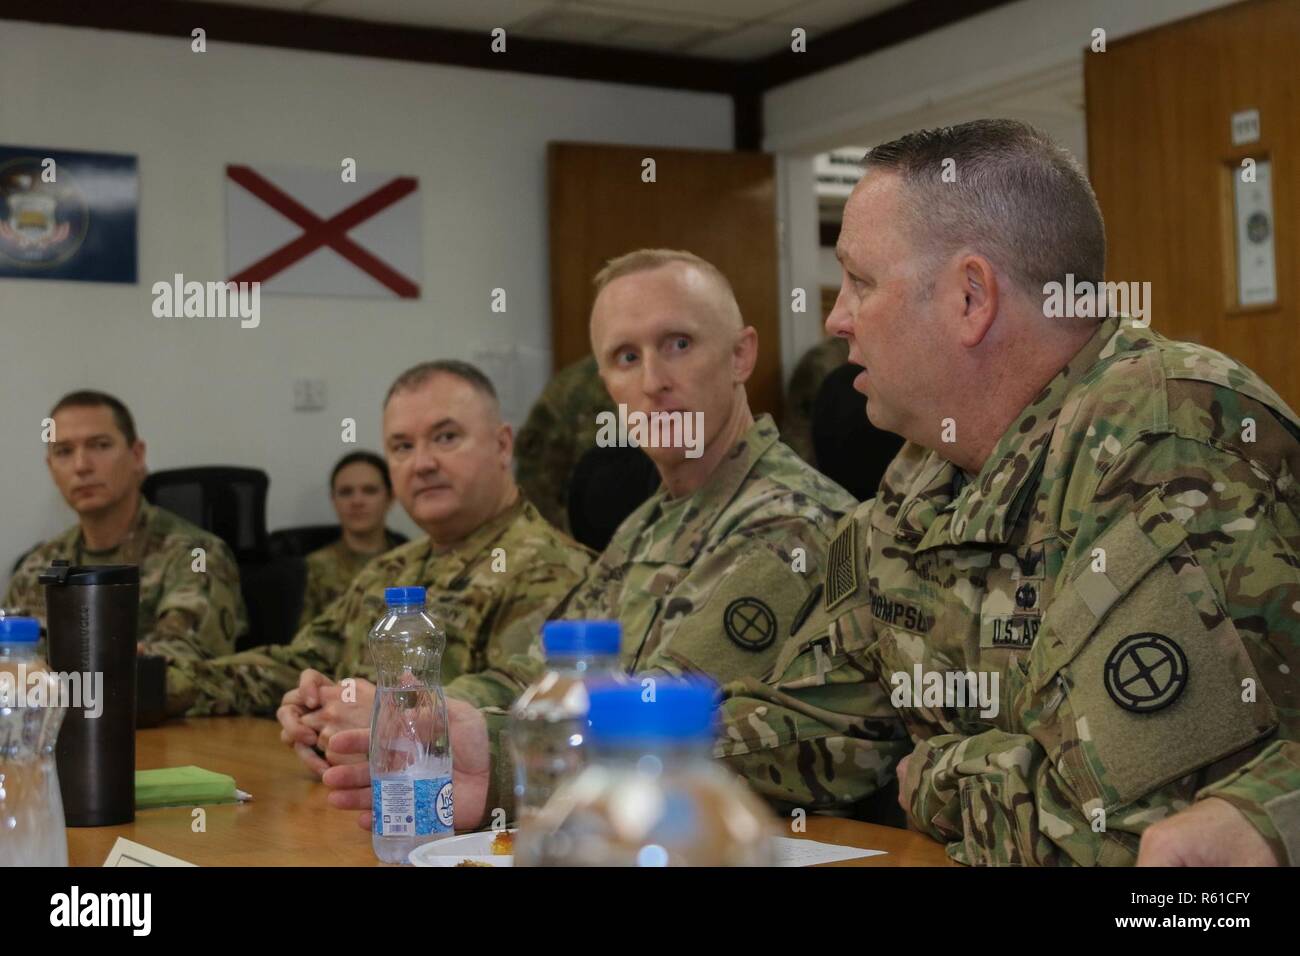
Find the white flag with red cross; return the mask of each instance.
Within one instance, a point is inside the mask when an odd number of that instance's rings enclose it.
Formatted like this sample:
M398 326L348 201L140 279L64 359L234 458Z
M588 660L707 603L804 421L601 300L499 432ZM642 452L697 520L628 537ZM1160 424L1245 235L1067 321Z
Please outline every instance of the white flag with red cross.
M330 296L420 298L421 242L418 179L357 169L355 182L343 181L340 170L258 167L231 165L226 167L228 281L262 283L262 292Z

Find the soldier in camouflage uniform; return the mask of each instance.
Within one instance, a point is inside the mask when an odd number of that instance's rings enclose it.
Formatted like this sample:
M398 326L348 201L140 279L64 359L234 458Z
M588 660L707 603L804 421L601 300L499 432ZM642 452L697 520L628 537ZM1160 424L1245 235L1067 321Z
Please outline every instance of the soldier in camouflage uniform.
M545 387L520 430L516 442L516 475L521 490L552 525L569 533L568 497L569 481L579 460L587 450L596 447L598 413L614 410L614 406L598 373L595 358L588 356L560 370Z
M790 634L822 575L829 535L839 517L853 507L853 499L782 445L770 416L752 417L743 388L758 350L754 331L744 327L729 286L714 268L686 253L637 252L613 261L600 275L592 322L593 345L611 395L626 405L701 409L707 438L699 459L685 458L681 448L645 447L663 478L663 487L625 520L583 581L547 614L540 614L523 626L529 652L483 673L461 677L446 688L449 697L484 709L491 767L484 808L509 808L513 799L506 708L542 670L539 635L544 619L617 618L623 626L622 664L637 676L703 674L723 683L756 680L770 671L783 639ZM337 767L325 774L326 783L343 788L364 785L365 768ZM901 757L904 737L897 720L887 713L884 721ZM467 802L457 813L457 828L479 824Z
M971 864L1121 864L1134 862L1144 830L1215 797L1240 810L1238 833L1270 848L1277 861L1300 862L1300 770L1293 742L1300 731L1300 574L1295 557L1300 551L1300 422L1281 399L1251 371L1210 348L1169 340L1126 319L1066 319L1050 313L1031 291L1067 274L1100 282L1105 239L1094 197L1072 159L1022 123L983 121L909 136L868 154L868 172L848 203L839 251L847 278L827 328L849 339L874 420L909 437L874 498L843 523L832 546L823 600L776 665L768 694L809 723L786 734L771 713L756 722L752 702L737 695L719 753L764 779L795 780L822 754L815 781L850 802L872 782L861 760L844 760L839 742L886 700L897 706L918 747L900 766L900 797L914 825L948 844L950 857ZM905 274L922 256L907 208L928 209L936 224L991 218L989 233L950 236L950 248L930 251L930 277ZM1000 387L1025 396L971 402L971 382L999 378ZM980 442L980 414L1000 403L1009 413L990 441ZM948 357L992 335L997 349L927 366L926 355ZM936 404L896 404L909 382ZM929 329L924 338L891 340L904 323ZM845 682L863 691L825 705L829 691ZM970 700L980 686L997 691L992 709ZM965 188L939 178L949 156ZM951 441L937 415L954 408ZM1030 277L1017 288L1016 255ZM944 343L936 328L960 329ZM1036 261L1035 249L1062 252ZM996 213L1025 206L1005 221Z
M144 469L144 443L138 439L130 413L119 400L102 392L82 391L63 397L51 413L55 431L47 456L51 474L68 504L78 512L79 523L28 554L10 583L3 604L46 622L45 597L38 576L56 559L74 564L137 565L141 573L137 639L141 652L166 657L170 661L206 659L230 652L248 627L235 559L224 542L167 511L148 504L139 493Z
M807 350L797 363L790 380L785 403L785 410L780 430L782 439L804 461L817 468L812 427L814 405L819 391L828 375L847 361L848 348L843 339L830 336Z
M356 576L369 561L402 543L383 526L393 499L392 483L385 461L371 451L355 451L345 455L335 464L330 477L330 498L340 523L341 534L338 540L308 554L305 559L306 575L303 605L298 624L299 631L343 594Z
M344 594L353 580L364 567L378 556L398 546L398 541L390 535L386 535L386 546L378 553L360 553L353 551L342 538L305 556L306 578L303 607L298 624L299 631L322 613L336 600Z
M546 523L531 504L520 497L510 472L510 429L500 421L494 390L482 373L465 363L446 361L419 365L398 378L385 402L385 444L399 502L429 535L373 559L334 603L301 630L290 644L266 646L172 671L168 678L191 715L275 712L285 694L299 687L301 673L309 668L336 680L373 676L366 645L368 631L384 612L384 588L396 586L425 586L429 608L447 636L440 672L444 681L498 664L526 647L527 634L511 645L503 636L513 622L553 603L579 580L591 554Z

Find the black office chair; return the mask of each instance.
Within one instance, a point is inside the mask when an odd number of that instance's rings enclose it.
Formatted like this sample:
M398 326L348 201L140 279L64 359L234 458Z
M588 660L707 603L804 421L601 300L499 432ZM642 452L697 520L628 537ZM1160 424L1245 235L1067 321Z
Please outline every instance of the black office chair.
M147 500L218 536L230 546L238 562L266 560L269 556L265 516L269 478L263 470L228 466L203 466L154 472L145 479L141 490Z
M246 636L237 642L237 649L288 642L293 636L303 598L306 571L300 557L275 557L270 550L265 517L269 478L263 470L228 466L203 466L150 473L141 487L146 500L173 512L227 542L236 558L250 628Z
M818 391L813 407L812 438L819 471L845 489L861 502L874 496L889 464L905 442L900 436L876 428L866 417L866 398L852 387L852 381L862 370L859 365L845 364L829 374Z
M271 644L283 644L292 641L303 606L306 578L306 564L300 556L277 556L261 561L240 563L241 589L248 614L249 632L235 644L237 650Z
M571 534L576 540L598 552L605 549L620 524L638 507L656 491L659 485L659 475L651 460L641 449L632 447L593 447L583 454L574 469L569 488L568 509Z

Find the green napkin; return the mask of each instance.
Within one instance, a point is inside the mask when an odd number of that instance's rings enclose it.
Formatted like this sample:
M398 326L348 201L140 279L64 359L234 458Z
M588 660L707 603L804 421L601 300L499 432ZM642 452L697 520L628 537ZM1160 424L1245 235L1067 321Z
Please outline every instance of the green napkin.
M230 803L238 801L234 777L193 766L135 771L135 801L137 809L170 806Z

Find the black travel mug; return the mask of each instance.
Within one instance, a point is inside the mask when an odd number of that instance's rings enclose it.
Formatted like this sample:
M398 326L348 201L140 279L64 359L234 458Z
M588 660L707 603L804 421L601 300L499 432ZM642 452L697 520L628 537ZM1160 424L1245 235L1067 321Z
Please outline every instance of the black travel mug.
M137 619L139 596L139 569L135 566L71 566L67 561L55 561L38 579L45 585L48 637L48 658L51 671L66 675L80 674L81 696L71 701L57 742L56 757L66 822L69 827L91 827L121 824L134 820ZM87 713L87 687L100 693L94 709L102 709L97 716Z

